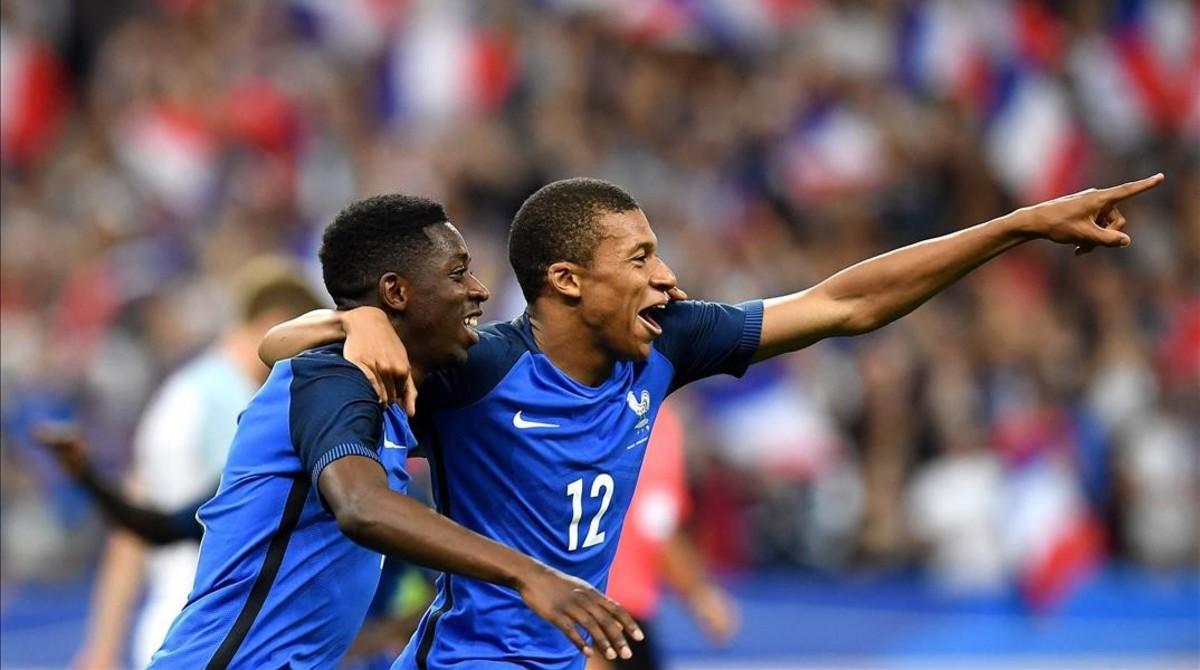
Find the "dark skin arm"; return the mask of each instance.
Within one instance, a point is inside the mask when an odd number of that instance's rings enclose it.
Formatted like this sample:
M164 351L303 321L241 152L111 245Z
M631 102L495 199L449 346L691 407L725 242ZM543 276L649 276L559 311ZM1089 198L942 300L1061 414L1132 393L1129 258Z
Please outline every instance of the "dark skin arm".
M348 456L333 462L322 471L318 483L320 492L334 514L342 532L357 543L408 562L511 588L517 590L529 608L561 630L587 656L593 653L576 627L582 626L592 636L594 648L610 659L632 657L623 631L641 640L642 633L626 611L585 582L553 569L529 557L459 525L410 498L390 490L385 472L376 462L362 456Z
M196 505L190 505L175 512L168 513L133 503L121 488L98 473L88 458L83 441L76 433L68 429L43 427L36 432L37 441L50 451L69 476L91 494L105 514L112 521L150 544L160 546L188 539L199 540L203 532L202 526L193 519Z

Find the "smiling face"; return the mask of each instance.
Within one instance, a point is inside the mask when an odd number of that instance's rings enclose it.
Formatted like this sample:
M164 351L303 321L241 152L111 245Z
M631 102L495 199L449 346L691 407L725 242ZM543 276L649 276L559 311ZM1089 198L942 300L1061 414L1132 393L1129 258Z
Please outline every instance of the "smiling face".
M657 240L644 213L639 208L618 213L602 213L597 223L603 235L595 248L590 265L578 269L580 283L579 314L604 348L621 360L645 361L649 356L651 343L662 331L654 313L669 302L667 291L676 286L676 275L657 254Z
M464 240L452 224L447 222L428 226L425 230L428 243L428 254L406 278L411 288L404 314L404 343L411 359L429 369L466 360L468 348L477 343L480 337L474 329L482 312L481 305L491 297L489 291L469 269L470 257Z

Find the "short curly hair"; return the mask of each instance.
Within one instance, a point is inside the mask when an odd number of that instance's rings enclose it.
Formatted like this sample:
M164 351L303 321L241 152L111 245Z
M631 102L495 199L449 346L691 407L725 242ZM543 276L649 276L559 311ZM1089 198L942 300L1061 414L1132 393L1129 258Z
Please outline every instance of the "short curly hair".
M554 262L567 261L585 265L591 264L595 250L604 233L597 224L603 214L624 212L640 209L633 197L618 186L602 180L587 178L573 178L553 182L543 187L527 198L517 213L510 229L508 243L509 259L526 301L532 303L540 294L545 284L545 272Z
M442 205L428 198L399 194L388 194L370 197L353 203L341 211L323 233L319 256L325 286L338 308L344 309L369 303L367 297L375 290L380 276L388 272L403 274L413 269L433 248L425 232L425 227L449 221Z

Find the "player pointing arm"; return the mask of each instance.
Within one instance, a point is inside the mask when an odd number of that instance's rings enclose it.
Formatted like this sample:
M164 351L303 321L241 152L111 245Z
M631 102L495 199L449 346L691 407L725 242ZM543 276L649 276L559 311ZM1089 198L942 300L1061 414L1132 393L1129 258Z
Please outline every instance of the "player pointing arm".
M1117 208L1119 202L1158 185L1165 178L1160 174L1107 189L1091 189L1028 207L967 229L907 246L853 265L805 291L765 301L761 343L755 361L803 348L825 337L862 334L877 329L905 315L984 262L1024 242L1040 238L1075 246L1077 256L1098 247L1128 247L1131 238L1123 231L1126 220Z
M1121 201L1157 186L1165 179L1162 174L1104 189L1090 189L1031 206L957 232L926 240L862 261L805 290L764 301L762 331L755 361L804 348L827 337L866 334L908 313L991 258L1033 239L1045 239L1075 246L1076 255L1086 254L1096 247L1128 247L1131 237L1123 231L1126 221L1117 206ZM260 356L269 364L310 345L347 339L347 358L368 371L381 397L411 403L412 390L404 348L386 329L380 315L367 310L335 311L321 310L274 327L260 346ZM685 298L671 276L666 293L673 301Z
M616 547L607 539L620 531L636 481L644 442L664 397L688 383L717 374L741 375L752 362L807 346L826 337L866 333L904 315L985 261L1027 240L1041 238L1076 245L1082 253L1093 247L1128 244L1116 202L1158 184L1158 176L1112 189L1088 191L1027 208L972 228L893 251L852 266L809 289L786 297L728 305L706 302L671 302L677 279L658 252L658 242L644 212L626 191L597 179L567 179L547 185L526 199L509 230L509 258L529 308L514 322L485 326L486 339L461 366L447 367L421 388L423 421L443 445L430 464L455 492L455 505L442 511L468 526L603 587ZM486 645L474 646L471 660L498 662L516 657L545 659L538 667L561 669L578 667L556 638L525 614L513 597L468 586L459 590L451 608L450 592L427 613L420 641L409 646L393 668L413 670L434 659L451 664L470 640L487 639ZM279 326L260 351L286 351L279 338L309 346L342 336L341 317L315 315L307 324L292 323ZM483 622L482 616L500 609L532 634L520 648ZM368 317L349 334L353 342L374 331L373 342L396 347ZM494 514L491 500L506 499L520 514ZM499 464L521 458L519 479ZM522 423L522 411L536 412L537 423Z

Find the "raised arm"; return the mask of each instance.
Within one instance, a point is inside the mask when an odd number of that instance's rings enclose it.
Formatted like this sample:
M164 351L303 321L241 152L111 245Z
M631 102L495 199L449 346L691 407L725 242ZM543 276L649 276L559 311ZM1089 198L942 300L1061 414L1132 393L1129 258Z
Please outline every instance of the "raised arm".
M518 591L530 609L560 629L581 650L592 653L575 626L583 626L592 637L595 647L609 659L632 657L624 631L640 639L641 633L633 619L621 608L584 581L560 572L510 548L463 527L412 499L389 489L386 475L377 463L363 457L349 456L334 461L321 472L318 483L321 494L335 514L341 531L358 544L423 566L509 587Z
M1165 177L1158 175L1106 189L1091 189L1015 211L1005 216L954 233L910 245L858 263L801 292L765 301L760 345L755 360L797 350L830 336L855 335L875 330L908 313L951 284L990 259L1028 240L1043 239L1076 246L1076 255L1086 253L1099 246L1118 247L1128 246L1131 238L1122 231L1126 220L1117 208L1118 202L1158 185Z

